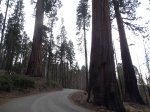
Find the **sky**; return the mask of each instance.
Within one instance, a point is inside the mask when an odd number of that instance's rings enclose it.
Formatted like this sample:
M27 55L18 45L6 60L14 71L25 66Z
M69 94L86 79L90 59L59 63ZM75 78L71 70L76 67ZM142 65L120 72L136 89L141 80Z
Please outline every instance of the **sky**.
M143 38L141 36L137 36L133 35L134 34L130 31L126 29L126 35L128 43L128 45L133 44L135 45L129 46L129 48L132 60L133 65L135 65L138 69L140 73L140 70L143 76L144 79L147 75L148 77L148 72L146 67L145 54L143 42ZM137 25L138 24L144 25L146 21L150 20L149 10L148 12L146 9L149 5L149 1L147 0L138 0L142 3L141 4L139 8L137 8L137 17L142 17L142 20L137 21ZM112 30L112 34L115 45L118 61L120 63L121 63L120 46L119 41L115 41L117 40L119 36L116 30Z
M62 17L64 18L64 22L67 33L67 37L73 41L75 47L76 57L77 60L80 66L80 67L85 64L84 59L84 52L80 52L78 49L77 44L78 43L77 40L78 36L76 36L76 31L77 33L76 26L76 9L78 5L79 0L62 0L62 2L63 6L59 9L57 17L59 17L59 19L57 23L56 24L54 31L54 36L56 37L59 33L61 22L60 22ZM147 74L147 71L145 63L145 57L143 43L143 39L139 36L137 36L133 35L131 31L128 31L126 28L126 33L128 41L128 44L136 44L134 45L129 47L133 65L137 66L139 70L139 65L143 75ZM35 5L31 5L30 2L30 0L24 0L25 6L25 7L24 11L26 12L25 19L25 30L29 36L32 41L34 29L34 17L31 15L33 14ZM145 10L148 6L149 4L149 0L140 0L142 4L140 6L137 10L137 16L142 16L143 18L142 20L137 22L137 23L144 24L146 20L147 21L148 21L150 17L149 12ZM117 40L119 36L117 31L113 29L112 31L112 35L116 50L117 56L117 60L120 64L121 63L120 48L119 42ZM90 57L91 38L91 27L88 29L90 29L87 33L87 39L88 57L88 62ZM90 6L91 4L91 0L90 1Z
M64 23L67 33L67 37L73 41L75 47L76 57L76 58L78 62L80 67L85 64L84 59L84 48L83 51L79 51L77 46L78 42L77 43L78 36L76 36L77 29L76 28L76 9L78 5L79 0L73 0L75 1L69 0L62 0L62 2L63 6L59 9L57 17L59 17L59 19L56 24L54 30L54 37L55 37L59 34L60 30L61 22L61 18L64 18ZM31 7L30 2L25 1L25 6L29 6L24 8L26 9L25 10L29 12L27 15L26 13L26 19L25 17L26 22L25 29L27 31L28 35L30 35L31 39L33 37L34 25L34 18L32 17L34 5L32 5ZM87 45L88 49L88 57L90 57L90 48L91 32L89 32L91 31L87 32L87 39L88 37L87 41L88 47ZM29 11L30 9L30 12Z

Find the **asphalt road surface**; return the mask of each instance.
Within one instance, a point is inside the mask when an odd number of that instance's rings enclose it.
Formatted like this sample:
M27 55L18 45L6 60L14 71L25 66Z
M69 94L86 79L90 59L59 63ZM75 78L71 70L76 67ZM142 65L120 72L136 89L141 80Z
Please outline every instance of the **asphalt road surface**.
M73 93L74 92L78 90L67 89L65 89L62 91L53 92L40 94L20 98L11 101L1 106L0 107L0 112L93 112L89 110L76 105L71 102L68 98L69 94Z

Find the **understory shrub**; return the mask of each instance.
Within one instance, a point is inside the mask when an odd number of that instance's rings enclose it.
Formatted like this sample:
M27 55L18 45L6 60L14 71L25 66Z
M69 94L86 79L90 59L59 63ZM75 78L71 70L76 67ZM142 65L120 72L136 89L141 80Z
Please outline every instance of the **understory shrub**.
M18 75L1 75L0 78L0 90L6 91L10 91L14 89L22 89L33 88L35 84L34 80L30 79L30 78Z
M50 81L50 85L54 87L61 87L59 83L55 81L51 80Z
M1 75L0 78L0 90L7 91L11 91L13 88L13 83L12 79L7 76L3 75Z

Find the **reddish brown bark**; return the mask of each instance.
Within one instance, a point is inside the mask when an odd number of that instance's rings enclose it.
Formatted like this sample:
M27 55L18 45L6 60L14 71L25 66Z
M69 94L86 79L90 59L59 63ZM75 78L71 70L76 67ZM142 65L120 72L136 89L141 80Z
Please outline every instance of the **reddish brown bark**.
M115 71L114 61L113 52L112 42L111 31L110 21L109 10L109 4L108 0L92 0L92 44L91 51L90 70L90 84L89 88L92 89L94 97L93 100L94 104L104 106L109 109L118 112L125 112L125 110L120 95L119 87L117 83Z
M32 76L37 77L42 76L41 71L41 63L42 59L41 57L42 41L42 34L43 26L44 10L44 0L38 0L36 6L37 10L36 8L36 13L35 24L34 33L33 40L32 49L29 62L28 65L27 71L26 74Z
M129 102L141 104L145 104L139 92L137 85L137 81L134 69L133 67L131 58L127 42L125 31L122 18L119 10L119 4L117 0L113 0L113 1L116 17L119 32L120 42L121 51L121 55L123 66L124 77L125 89L124 101Z

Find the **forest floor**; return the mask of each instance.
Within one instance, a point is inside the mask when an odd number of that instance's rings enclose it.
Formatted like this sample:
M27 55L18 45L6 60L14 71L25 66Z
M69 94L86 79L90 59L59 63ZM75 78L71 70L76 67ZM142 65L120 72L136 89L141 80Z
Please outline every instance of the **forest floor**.
M108 110L104 107L100 106L96 106L91 103L88 103L86 102L87 98L87 93L84 91L78 91L80 92L76 92L70 95L70 99L73 100L74 103L85 108L92 110L95 112L114 112L112 111ZM148 106L139 105L135 104L124 103L125 109L126 107L127 112L150 112L150 107Z
M1 105L10 101L16 98L27 96L36 94L41 93L55 91L63 90L62 89L59 85L54 84L50 84L48 87L45 82L46 82L46 79L45 78L37 77L36 78L32 78L35 82L35 87L33 88L25 89L17 90L9 92L0 91L0 105Z

